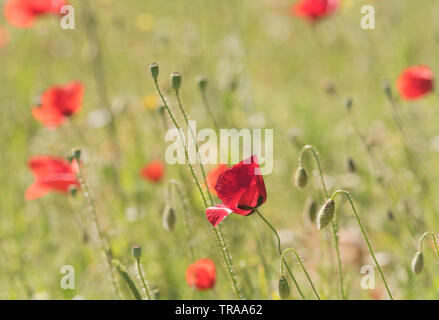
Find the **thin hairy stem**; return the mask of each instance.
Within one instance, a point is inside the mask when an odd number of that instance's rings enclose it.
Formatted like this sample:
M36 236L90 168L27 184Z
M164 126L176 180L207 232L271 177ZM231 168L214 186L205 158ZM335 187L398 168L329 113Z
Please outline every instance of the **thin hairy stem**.
M138 289L125 267L118 262L117 261L113 261L119 274L124 281L125 281L136 300L142 300L142 298Z
M142 283L146 296L148 300L152 300L149 288L144 276L142 268L141 269L140 259L136 259L136 264L138 276L140 279Z
M435 235L433 232L427 231L421 237L419 243L419 251L421 251L422 253L424 241L427 236L429 235L432 237L435 249L435 252L439 259L439 249L437 244L437 240Z
M273 232L274 233L277 240L277 246L280 257L282 254L281 243L279 234L269 221L262 215L258 209L254 210L259 216L267 225ZM297 281L288 265L285 262L285 265L289 274L293 281L300 295L303 300L307 300L303 293Z
M201 93L203 104L213 123L216 130L217 131L219 131L219 127L217 123L216 119L210 107L210 105L205 90L201 90Z
M216 227L215 229L212 225L211 228L214 231L216 239L221 251L228 272L232 282L232 287L234 291L235 295L238 299L242 299L241 292L240 294L239 284L235 274L234 269L228 247L224 239L221 226ZM155 87L163 103L168 114L178 131L184 148L187 163L189 167L192 176L196 184L204 204L207 209L208 205L200 184L192 166L189 161L188 151L186 146L184 143L184 139L181 132L181 127L176 120L171 111L168 104L161 91L156 78L154 80ZM213 199L212 202L213 205Z
M299 264L304 272L312 288L312 289L318 300L320 300L320 297L308 273L297 251L291 248L286 248L283 252L280 258L281 263L280 264L280 271L281 275L284 275L284 265L287 265L285 261L285 255L289 253L294 253L299 263Z
M336 219L331 220L331 229L333 237L334 244L334 248L336 252L338 272L339 276L339 283L341 296L343 300L347 298L346 297L344 291L343 271L342 266L339 246L338 229L338 225ZM317 150L313 146L309 145L305 145L300 152L299 157L299 163L303 168L303 157L306 151L311 151L316 163L319 173L321 184L326 198L329 198L329 193L324 179L323 170L322 170Z
M189 248L189 258L192 263L195 259L195 257L194 248L191 239L191 233L189 219L189 209L187 201L187 198L181 186L180 182L174 179L170 179L170 184L174 186L179 196L183 209L183 222L185 227L188 246Z
M369 249L371 255L377 267L385 286L387 292L390 299L393 300L393 297L391 293L383 272L382 269L377 260L374 252L371 245L368 237L355 207L352 199L350 195L347 191L343 190L337 190L332 196L331 198L333 201L338 194L342 194L346 196L350 203L351 207L353 211L358 224L365 240Z
M89 206L89 211L100 242L100 248L103 255L106 259L108 268L116 297L120 297L119 287L113 271L112 258L111 254L110 247L106 238L103 231L98 218L97 209L95 202L93 193L84 177L83 171L80 164L79 167L78 177L82 190L83 188L85 198L87 199Z

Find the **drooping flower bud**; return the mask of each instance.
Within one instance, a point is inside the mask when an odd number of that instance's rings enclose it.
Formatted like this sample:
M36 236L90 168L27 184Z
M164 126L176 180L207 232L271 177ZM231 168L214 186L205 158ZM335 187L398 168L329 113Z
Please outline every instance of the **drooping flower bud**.
M312 197L310 197L306 200L304 208L304 212L309 219L312 223L316 223L316 219L318 210L317 203Z
M419 251L415 254L415 255L412 261L412 265L411 265L413 273L416 275L420 274L422 271L424 266L424 262L423 253Z
M283 299L287 299L289 295L290 291L290 289L287 281L285 277L283 276L282 276L279 281L278 288L278 293L280 298Z
M197 78L197 82L200 90L203 91L205 90L208 84L208 80L206 76L198 76Z
M297 188L301 189L305 188L308 180L308 175L306 169L303 167L301 166L296 170L294 178L294 182Z
M155 63L151 63L149 67L152 78L155 80L158 78L159 72L159 68L158 64L154 62Z
M182 79L181 75L177 72L173 72L171 75L171 82L172 88L176 91L178 91L180 88Z
M334 200L330 199L325 202L325 203L321 208L318 214L317 219L317 227L319 230L323 228L329 224L333 218L334 217L335 209L335 204Z
M134 245L132 248L132 253L135 259L139 260L141 257L142 253L142 249L140 245Z
M176 221L176 215L174 210L170 205L166 205L163 212L162 220L163 226L166 230L171 231L174 229Z

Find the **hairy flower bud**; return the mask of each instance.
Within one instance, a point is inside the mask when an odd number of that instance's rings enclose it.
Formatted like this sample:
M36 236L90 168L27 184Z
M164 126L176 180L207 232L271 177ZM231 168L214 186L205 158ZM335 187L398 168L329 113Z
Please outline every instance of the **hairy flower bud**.
M319 230L323 228L330 223L334 216L335 210L335 204L334 200L330 199L325 202L325 203L320 210L317 217L317 227Z
M304 208L304 212L311 222L314 223L316 222L317 212L318 212L317 203L312 197L310 197L306 200Z
M140 245L134 245L132 248L132 253L135 259L137 259L137 260L141 258L142 253L142 249Z
M305 188L308 180L308 175L306 169L301 166L296 170L294 178L294 182L297 188L301 189Z
M176 221L176 215L174 210L171 206L167 205L166 205L163 212L162 220L163 226L166 230L171 231L174 229Z
M180 88L182 79L181 75L177 72L173 72L171 75L171 82L172 88L176 91L178 91Z
M208 80L206 76L198 76L197 78L197 82L200 90L203 91L205 90L208 84Z
M159 72L159 66L158 64L154 62L155 63L151 63L149 67L152 78L155 80L158 78Z
M290 289L287 281L285 277L283 276L282 276L279 281L278 288L278 293L280 298L283 299L287 299L289 295L290 291Z
M424 266L424 262L423 253L419 251L415 254L415 255L412 261L412 265L411 265L413 273L416 275L420 274L422 271Z

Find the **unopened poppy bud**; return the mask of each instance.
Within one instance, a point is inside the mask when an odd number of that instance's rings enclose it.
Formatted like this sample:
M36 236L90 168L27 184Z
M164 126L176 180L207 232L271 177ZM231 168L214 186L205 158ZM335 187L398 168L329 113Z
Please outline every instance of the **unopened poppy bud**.
M392 90L390 84L388 80L383 80L382 83L382 88L384 92L389 99L392 99Z
M411 265L413 273L416 275L420 274L422 271L424 266L424 262L423 253L419 251L415 254L415 255L412 261L412 265Z
M352 158L348 158L347 161L347 167L348 171L353 173L356 172L356 166L354 160Z
M198 76L197 78L197 82L200 90L203 91L205 90L208 84L208 80L206 76Z
M176 221L176 215L174 210L171 206L167 205L166 204L165 210L164 208L162 220L163 226L166 230L171 231L174 229Z
M177 72L175 72L171 74L171 82L172 88L176 91L178 91L180 88L182 79L180 74Z
M69 192L73 197L76 196L77 192L77 187L74 185L70 185L69 188Z
M304 167L300 166L296 171L295 173L294 180L296 186L300 189L301 189L305 188L308 180L308 175L306 170Z
M73 158L76 159L77 162L79 163L81 156L81 150L79 149L74 149L73 152Z
M323 228L330 223L334 216L335 210L335 204L334 200L330 199L325 202L325 203L320 210L317 217L317 227L319 230Z
M285 277L283 276L282 276L279 281L278 288L278 293L280 298L283 299L287 299L290 293L290 289L287 281Z
M345 101L345 106L347 111L350 112L352 108L353 103L353 99L349 97L349 99L348 97Z
M317 202L311 197L309 197L306 202L305 205L305 209L304 211L305 213L309 218L312 223L315 223L318 209L317 206Z
M159 72L159 68L158 64L154 62L155 63L151 63L149 67L152 78L155 80L158 78Z
M142 250L140 245L134 245L132 248L132 253L135 259L139 260L140 259L142 254Z

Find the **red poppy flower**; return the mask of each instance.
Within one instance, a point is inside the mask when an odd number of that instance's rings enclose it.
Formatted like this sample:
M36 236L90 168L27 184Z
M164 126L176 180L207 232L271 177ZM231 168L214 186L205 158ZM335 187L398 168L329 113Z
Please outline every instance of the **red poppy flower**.
M25 197L26 200L33 200L39 198L52 191L64 193L68 192L71 185L79 187L79 183L76 177L76 175L78 168L76 162L70 164L66 159L48 156L37 156L30 159L28 165L32 172L35 178L35 182L26 190Z
M336 11L339 5L339 0L300 0L293 5L290 10L291 15L299 17L307 20L311 22L314 22L322 18L326 17L330 15Z
M41 98L41 105L33 108L32 111L34 118L42 122L46 127L56 127L63 123L68 117L81 110L84 92L84 87L81 82L73 81L64 85L54 86L51 87L44 92Z
M216 269L214 264L212 260L208 259L201 259L192 264L188 267L186 271L186 280L189 286L197 288L199 290L204 290L213 288L215 284L216 276Z
M165 170L165 168L163 162L159 160L154 160L149 163L142 168L140 172L141 177L152 182L159 182L162 178L164 174Z
M9 0L4 7L4 12L6 20L12 25L19 28L28 28L32 26L36 18L39 16L47 14L60 14L61 8L67 3L63 0Z
M220 164L216 166L216 167L209 171L209 172L206 178L207 186L210 192L216 195L216 192L215 187L219 176L227 169L227 165L223 164Z
M397 86L398 90L403 98L407 100L412 100L417 99L429 93L433 90L434 82L434 77L432 72L430 68L426 66L414 66L404 70L397 80Z
M224 202L214 207L210 207L206 209L206 216L213 226L216 226L232 212L242 215L248 215L254 212L254 210L265 202L267 196L264 181L257 161L257 157L254 155L226 170L219 176L215 189L219 198Z

